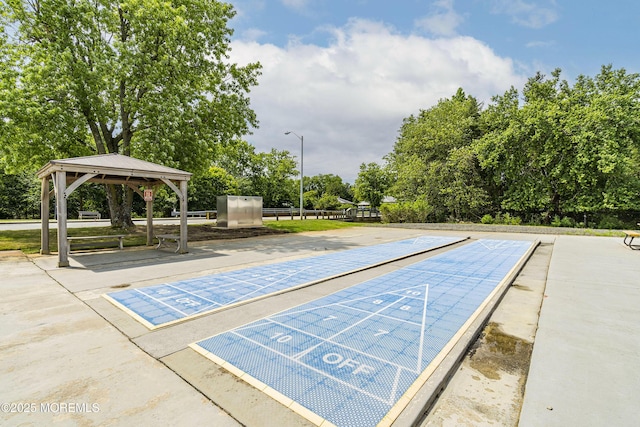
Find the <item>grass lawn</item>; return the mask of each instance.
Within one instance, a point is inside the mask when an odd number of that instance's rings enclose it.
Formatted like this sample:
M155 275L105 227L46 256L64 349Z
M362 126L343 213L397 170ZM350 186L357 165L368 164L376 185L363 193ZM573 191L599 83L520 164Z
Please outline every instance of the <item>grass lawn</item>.
M202 241L249 237L263 235L312 231L322 231L361 226L371 225L373 224L347 222L332 220L309 219L302 220L264 221L265 227L257 228L249 228L227 229L215 228L214 223L208 224L197 224L189 225L189 241ZM0 251L9 250L21 250L28 255L40 252L40 229L35 230L5 231L0 231ZM124 246L146 246L146 226L136 226L132 231L125 231L107 226L102 227L72 228L68 230L68 235L73 236L92 236L116 234L125 234ZM567 228L562 234L574 234L598 236L623 237L624 233L618 230L600 230ZM179 234L179 225L161 225L154 227L154 233L171 234ZM51 252L57 252L57 232L54 228L50 233L50 248Z
M368 225L364 223L359 223L339 221L335 220L307 219L305 220L268 221L264 221L264 225L272 229L281 230L294 233L310 231L322 231L346 228Z
M39 253L40 249L40 229L33 230L10 230L0 232L0 250L21 250L27 254ZM128 233L118 229L113 229L109 226L104 227L98 227L78 228L68 229L68 236L94 236L124 234L128 235L124 240L125 246L137 246L146 244L146 236L135 233ZM54 229L49 231L50 249L53 252L57 252L57 230Z
M294 233L308 231L320 231L351 227L362 225L361 223L350 223L332 220L309 220L265 221L264 224L268 230L285 233L289 232ZM21 250L28 255L40 252L40 229L33 230L5 231L0 232L0 251L9 250ZM68 236L91 236L121 234L128 235L124 239L124 246L146 246L146 227L140 226L129 232L105 226L101 227L74 228L68 229ZM249 237L253 234L258 235L264 234L264 229L230 229L222 236L221 231L208 224L189 225L189 241L215 240L221 238L233 238L236 233L240 237ZM53 229L49 231L50 247L51 252L57 252L57 230ZM157 226L153 228L163 233L169 232L178 233L178 226L170 226L176 230L170 230L162 226Z

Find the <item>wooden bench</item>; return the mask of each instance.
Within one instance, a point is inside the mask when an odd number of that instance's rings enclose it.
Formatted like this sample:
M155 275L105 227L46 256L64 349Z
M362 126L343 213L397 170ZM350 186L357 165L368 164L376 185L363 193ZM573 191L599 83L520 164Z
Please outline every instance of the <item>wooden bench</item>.
M638 244L634 245L632 243L635 237L640 237L640 231L624 231L625 235L623 242L625 245L634 250L640 250L640 244L639 246Z
M160 234L155 236L158 240L158 244L156 248L157 249L159 249L164 246L168 246L166 241L172 241L176 243L177 247L175 251L176 253L180 251L181 246L180 241L180 237L179 235L169 234Z
M85 248L103 248L106 246L117 244L119 249L123 251L123 238L127 235L104 235L100 236L89 236L67 237L68 247L68 253L72 252L72 245L74 249Z
M79 216L79 219L92 219L96 220L101 219L101 215L99 212L95 211L80 211L78 212Z
M216 219L217 215L217 210L203 210L201 211L187 211L187 217L206 217L207 220L214 219ZM172 218L173 217L178 217L182 214L174 209L171 213Z

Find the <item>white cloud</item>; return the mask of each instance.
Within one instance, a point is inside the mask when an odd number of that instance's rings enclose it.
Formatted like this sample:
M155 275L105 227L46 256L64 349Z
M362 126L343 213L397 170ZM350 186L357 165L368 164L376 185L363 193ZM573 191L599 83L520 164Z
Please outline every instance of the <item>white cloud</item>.
M246 41L257 41L261 38L267 35L268 33L262 30L255 28L250 28L246 30L245 30L240 34L240 38Z
M555 0L551 0L547 1L548 5L542 5L535 1L527 2L523 0L491 0L493 13L501 14L505 14L511 17L512 21L516 24L531 28L538 29L555 22L559 18Z
M240 64L260 61L263 67L260 83L250 94L252 105L260 121L260 128L246 138L262 152L274 148L299 154L299 140L283 134L287 129L305 136L305 175L334 173L353 184L361 163L381 162L383 156L391 152L403 119L435 104L439 99L452 96L460 86L468 93L487 103L492 95L501 94L511 85L520 86L526 79L517 73L512 60L497 56L488 46L470 37L435 39L399 34L383 24L354 18L343 27L331 29L333 40L325 47L294 42L283 48L272 45L246 41L233 41L231 60Z
M416 27L438 36L452 36L456 35L456 29L464 20L462 16L455 12L453 5L453 0L437 0L433 5L434 11L430 14L415 21L415 25Z
M552 47L556 45L556 41L531 41L526 44L527 49L528 48L547 48Z

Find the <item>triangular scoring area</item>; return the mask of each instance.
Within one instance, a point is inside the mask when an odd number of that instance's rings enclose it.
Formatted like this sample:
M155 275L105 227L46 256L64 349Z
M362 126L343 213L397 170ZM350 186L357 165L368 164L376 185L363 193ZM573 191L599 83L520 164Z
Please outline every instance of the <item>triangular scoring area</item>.
M422 353L424 348L425 321L427 313L428 284L406 288L346 301L335 306L334 316L343 315L357 315L360 319L331 338L332 342L387 362L391 364L418 374L421 370Z
M235 330L235 334L253 342L296 363L323 375L340 385L357 390L389 406L397 399L396 391L406 389L423 367L423 358L428 284L393 291L299 310L294 309Z

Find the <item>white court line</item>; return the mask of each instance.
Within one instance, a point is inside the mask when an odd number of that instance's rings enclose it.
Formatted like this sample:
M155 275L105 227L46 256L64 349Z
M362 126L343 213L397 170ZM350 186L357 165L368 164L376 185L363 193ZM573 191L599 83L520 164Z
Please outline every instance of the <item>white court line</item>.
M344 344L331 341L327 338L321 337L307 331L302 330L286 324L267 319L269 322L300 333L323 341L320 345L327 343L353 352L375 360L384 364L390 365L413 373L419 373L413 371L410 367L401 365L392 361L367 353L363 351ZM253 325L250 327L242 328L243 331L253 329L259 326L265 326L266 322L260 325ZM299 353L291 357L297 358ZM238 332L239 329L233 330ZM236 335L243 336L238 334Z
M407 324L418 327L422 325L413 321L396 317L390 315L382 314L378 313L377 316L380 317L391 320L397 321L400 323ZM339 306L345 308L365 313L373 313L373 312L358 308L344 305L341 303L336 303L335 306ZM404 297L408 300L409 298Z
M179 286L177 286L184 282L176 282L178 285L166 284L163 286L171 286L181 291L189 293L199 298L206 299L206 298L197 294L197 292L210 292L222 290L222 292L228 292L225 288L233 287L239 283L226 283L218 284L204 283L207 287L193 291L187 291L186 289ZM237 282L249 285L258 286L259 285L246 281L227 276L221 275L215 275L215 280L219 281L224 280L233 280ZM186 287L194 286L191 281L186 281ZM222 306L225 304L218 304ZM206 282L203 279L202 282Z
M247 280L234 277L230 275L219 275L221 276L214 275L215 279L220 280L225 280L234 281L238 283L254 286L261 289L266 285L261 285ZM216 286L212 286L203 290L210 291L230 286L234 286L234 284L225 284L227 283ZM275 273L271 272L271 276L280 274L279 273ZM262 277L259 275L255 275L253 276ZM238 271L243 271L242 269Z
M422 241L428 241L426 242L437 240L432 236L419 236L415 238L411 244L414 245L415 245Z
M514 242L521 243L524 241L509 241L503 240L496 244L490 245L492 244L485 244L486 239L482 239L478 240L478 242L487 249L492 250L500 249L505 248L521 246L518 244L514 244ZM533 243L528 241L527 241L529 243ZM494 242L496 241L491 241Z
M234 331L229 332L240 337L241 338L251 342L267 350L277 354L284 358L303 366L319 374L324 377L332 379L354 390L381 402L388 405L393 405L394 402L390 400L386 400L380 396L371 393L342 380L312 366L302 362L265 345L249 338L238 334Z
M425 289L424 302L422 316L422 323L420 333L419 351L418 352L416 372L421 372L421 367L423 358L424 346L424 342L426 329L427 306L429 287L429 283L425 283Z
M208 309L212 306L221 306L222 304L215 301L210 300L206 298L193 293L181 288L175 286L170 284L164 285L167 286L171 287L177 290L193 296L199 299L205 300L206 301L210 303L211 305L203 307L202 309L197 310L190 314L191 315L197 314L203 310ZM175 299L173 300L177 302Z
M394 381L389 394L389 401L391 402L395 402L396 400L395 395L397 394L398 386L400 380L401 372L402 374L402 369L398 369L395 376ZM417 375L420 372L416 372Z
M370 315L363 318L346 328L340 331L326 339L328 342L334 338L355 327L365 321L373 317L380 312L383 311L399 302L405 298L401 298L383 307L376 312L372 312ZM297 358L302 357L321 345L322 344L318 344L313 346L305 351L295 356Z
M141 294L146 296L151 299L161 304L166 306L171 309L183 315L183 316L187 316L187 314L178 309L177 308L165 303L165 302L154 297L140 290L145 288L136 288L135 291Z
M480 277L471 273L468 275L464 275L447 273L429 270L423 270L413 267L409 266L405 268L413 271L417 271L421 272L425 274L429 274L438 275L446 277L453 277L461 279L473 279L499 283L501 280L492 279L484 277Z
M221 303L214 303L221 306L233 303L253 293L258 292L284 280L303 271L304 270L296 270L295 272L276 281L265 285L254 283L247 280L235 278L229 275L222 275L215 278L218 280L224 280L233 281L237 283L226 283L218 285L215 285L201 289L195 292L210 292L233 286L239 283L257 287L258 289L248 293L243 294L235 299L223 304ZM174 285L174 288L191 294L199 298L207 300L208 299L195 293L192 293L184 289ZM279 273L275 272L277 276Z
M278 313L268 317L270 318L274 318L294 315L318 310L320 309L338 306L365 313L375 313L364 309L344 305L344 304L363 301L372 298L378 298L387 295L391 295L408 299L421 300L421 298L408 295L401 295L399 293L414 289L423 285L415 285L409 287L370 295L329 304L316 306L304 309L303 310L289 311ZM412 321L383 314L377 314L381 317L416 326L420 326L420 324Z
M255 286L261 286L260 288L248 293L244 294L233 300L232 300L227 304L232 304L240 300L244 299L248 296L268 288L305 271L313 267L309 266L296 271L296 272L283 277L280 279L266 285L259 285L255 284Z

